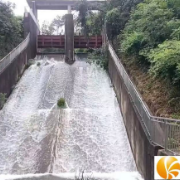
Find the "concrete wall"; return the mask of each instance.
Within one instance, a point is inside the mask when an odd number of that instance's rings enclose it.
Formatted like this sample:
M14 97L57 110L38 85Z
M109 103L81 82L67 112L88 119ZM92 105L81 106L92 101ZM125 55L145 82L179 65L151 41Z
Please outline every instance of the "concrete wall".
M110 54L109 57L109 74L113 84L118 100L119 104L123 117L124 122L127 132L129 140L134 157L137 167L138 171L141 173L145 180L153 180L154 178L154 156L158 154L158 151L159 147L157 147L151 143L146 135L145 131L143 127L142 120L132 102L129 94L119 72L120 71L116 66L113 59Z
M9 96L14 86L19 79L23 73L27 64L28 58L28 48L27 48L18 56L17 57L1 74L0 72L0 93L4 93L8 96Z

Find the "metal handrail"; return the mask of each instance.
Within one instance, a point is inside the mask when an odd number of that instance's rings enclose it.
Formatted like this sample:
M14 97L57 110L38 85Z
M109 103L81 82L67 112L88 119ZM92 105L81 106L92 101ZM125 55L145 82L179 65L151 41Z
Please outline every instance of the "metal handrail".
M133 105L137 108L136 109L141 117L145 128L146 133L148 137L153 143L162 147L165 148L166 151L170 151L174 154L180 154L180 120L173 119L160 117L153 116L146 104L143 100L140 94L135 86L131 80L131 79L125 69L121 61L118 57L115 51L110 43L108 41L108 48L112 58L113 58L116 67L119 71L126 87L131 97Z
M30 34L28 34L28 35L24 41L22 42L7 55L2 59L0 61L0 73L2 73L7 66L12 63L13 60L27 47L30 41Z

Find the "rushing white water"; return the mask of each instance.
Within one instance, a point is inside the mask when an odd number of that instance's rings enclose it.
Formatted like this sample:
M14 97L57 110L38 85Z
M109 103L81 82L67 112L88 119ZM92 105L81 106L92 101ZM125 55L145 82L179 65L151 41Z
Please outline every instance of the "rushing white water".
M77 61L71 66L61 61L56 61L53 59L43 58L45 59L39 60L27 70L16 87L0 114L0 174L17 174L40 173L61 173L81 171L105 173L120 172L137 172L136 168L119 108L115 94L109 78L105 71L95 65L86 63L83 59ZM61 97L65 98L68 108L59 110L56 105L57 101ZM138 173L132 173L130 180L134 180L139 178ZM36 63L41 62L40 67Z

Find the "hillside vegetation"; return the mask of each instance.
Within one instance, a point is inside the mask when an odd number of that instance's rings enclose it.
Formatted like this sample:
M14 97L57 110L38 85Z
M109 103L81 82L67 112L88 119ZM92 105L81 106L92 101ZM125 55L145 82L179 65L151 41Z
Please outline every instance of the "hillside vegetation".
M119 54L123 55L123 60L128 69L135 80L137 85L138 86L146 101L148 103L155 115L178 118L180 117L180 47L180 0L145 0L144 2L137 5L135 9L131 13L130 18L125 27L118 37L119 45ZM135 76L139 74L139 81Z

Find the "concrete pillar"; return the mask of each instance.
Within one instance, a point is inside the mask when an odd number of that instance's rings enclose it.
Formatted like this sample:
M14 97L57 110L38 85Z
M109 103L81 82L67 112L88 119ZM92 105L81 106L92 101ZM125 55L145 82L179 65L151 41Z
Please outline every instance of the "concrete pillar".
M25 9L24 16L23 24L24 32L24 38L26 38L30 31L30 23L29 20L30 22L29 17L29 12L28 14L27 9Z
M32 11L34 15L36 18L37 19L38 19L37 16L37 10L35 1L33 1L32 4Z
M25 39L30 32L30 40L29 49L28 58L34 58L36 56L37 50L37 27L32 18L30 14L26 12L25 11L23 24L24 28L24 38L25 36Z
M74 26L73 15L71 14L66 14L65 17L65 61L69 64L73 64L75 60L74 57Z
M68 5L68 14L71 14L71 5Z

